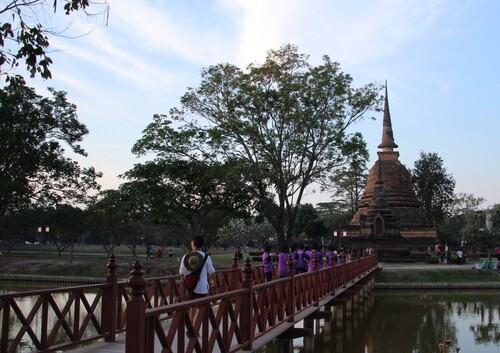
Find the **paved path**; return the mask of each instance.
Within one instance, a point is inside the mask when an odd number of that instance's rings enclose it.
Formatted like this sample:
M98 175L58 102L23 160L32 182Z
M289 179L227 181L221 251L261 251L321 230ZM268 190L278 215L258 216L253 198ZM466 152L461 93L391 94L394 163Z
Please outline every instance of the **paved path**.
M407 264L393 263L378 263L381 269L391 271L402 270L427 269L431 270L440 269L451 269L464 270L468 270L472 269L475 263L470 262L462 265L452 264L438 264L416 263Z

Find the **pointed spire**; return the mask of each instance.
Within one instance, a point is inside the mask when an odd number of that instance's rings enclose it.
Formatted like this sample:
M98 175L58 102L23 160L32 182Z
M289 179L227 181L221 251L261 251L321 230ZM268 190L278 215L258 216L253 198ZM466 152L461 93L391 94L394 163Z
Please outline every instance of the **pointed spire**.
M378 148L381 148L385 152L392 152L394 148L397 148L398 146L394 141L392 126L389 108L387 88L387 80L385 83L385 92L384 113L383 126L382 141Z

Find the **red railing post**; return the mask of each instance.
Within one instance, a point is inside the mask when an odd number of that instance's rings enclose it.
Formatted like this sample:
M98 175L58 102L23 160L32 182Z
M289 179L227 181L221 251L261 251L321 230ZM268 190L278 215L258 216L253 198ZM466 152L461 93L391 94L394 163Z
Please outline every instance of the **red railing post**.
M287 259L287 273L289 277L291 277L288 288L288 292L287 303L288 313L290 317L288 321L290 322L294 322L295 318L295 280L294 265L294 261L292 257L292 253L290 253Z
M320 288L320 284L319 271L318 264L319 260L315 252L314 251L313 256L313 269L314 273L313 282L314 289L313 290L313 296L314 306L319 306Z
M147 307L147 303L144 299L144 295L147 283L142 269L143 267L142 263L137 260L134 264L128 280L128 285L131 289L130 295L130 299L127 304L126 312L127 318L125 353L145 353L146 339L146 334L145 311Z
M244 273L243 288L247 289L247 291L244 295L242 310L240 317L240 324L242 339L243 342L248 342L248 346L245 347L244 350L252 350L253 346L252 320L253 306L253 299L254 295L253 290L254 283L253 276L253 271L250 260L251 259L247 258L244 268Z
M337 280L335 274L336 270L335 268L337 264L336 265L336 260L335 262L332 258L330 271L331 285L331 294L335 294L337 287Z
M106 278L106 283L111 284L111 287L107 287L104 292L104 297L102 301L102 320L101 324L105 332L110 333L105 339L106 342L114 342L116 339L117 317L117 307L118 303L117 292L117 280L116 271L117 267L115 255L111 253L107 264L108 270L108 274Z

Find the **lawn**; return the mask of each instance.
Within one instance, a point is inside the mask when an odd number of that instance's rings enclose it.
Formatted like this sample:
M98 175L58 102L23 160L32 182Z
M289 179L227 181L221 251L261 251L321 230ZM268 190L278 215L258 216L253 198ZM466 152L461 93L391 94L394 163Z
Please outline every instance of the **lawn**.
M382 270L376 278L376 282L383 283L473 283L500 282L500 271L494 270L481 270L473 269L471 265L463 265L460 267L446 268L446 266L429 268L427 270L424 265L420 268L415 268L411 266L392 269Z

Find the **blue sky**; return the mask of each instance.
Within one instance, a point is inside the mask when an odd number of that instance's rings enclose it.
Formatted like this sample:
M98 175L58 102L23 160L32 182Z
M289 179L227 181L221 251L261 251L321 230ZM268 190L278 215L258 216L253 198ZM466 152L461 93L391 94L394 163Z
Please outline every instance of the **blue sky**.
M92 165L105 174L101 182L104 188L115 188L122 182L117 176L141 161L129 152L155 113L168 113L169 109L176 106L187 87L197 87L202 67L223 62L233 63L243 68L253 62L262 62L268 49L277 49L286 42L297 45L300 52L310 55L310 64L319 64L323 55L328 55L353 77L356 86L371 82L382 84L387 79L394 135L402 163L411 168L422 152L436 152L444 161L444 165L456 180L456 191L486 198L485 206L500 203L499 177L500 173L496 149L500 132L500 119L497 106L500 94L500 1L489 0L219 0L168 1L160 0L108 0L110 8L108 25L102 18L90 19L79 16L64 35L69 36L87 35L72 39L60 37L51 40L57 51L53 52L52 81L33 80L29 82L41 94L47 86L68 92L68 99L77 105L79 118L91 130L83 145L90 156L80 162L86 166ZM371 153L370 166L374 163L382 132L382 112L356 125L354 129L363 133ZM328 201L329 195L313 194L305 201L313 203ZM61 10L53 19L54 27L59 19L65 20Z

